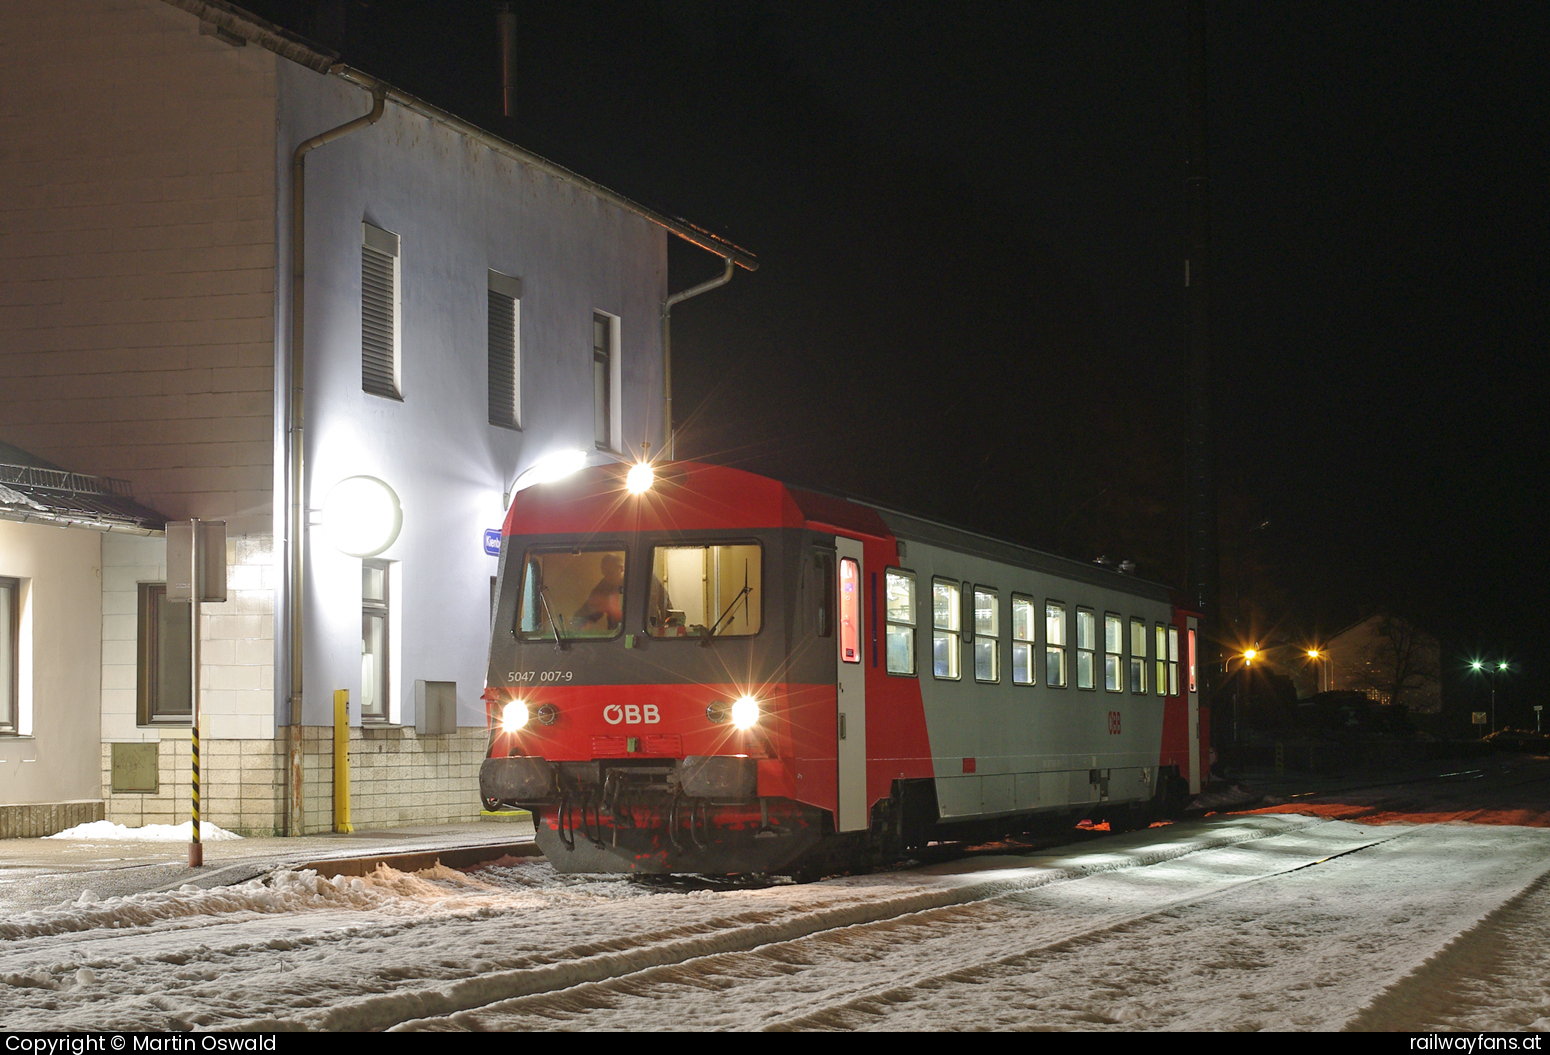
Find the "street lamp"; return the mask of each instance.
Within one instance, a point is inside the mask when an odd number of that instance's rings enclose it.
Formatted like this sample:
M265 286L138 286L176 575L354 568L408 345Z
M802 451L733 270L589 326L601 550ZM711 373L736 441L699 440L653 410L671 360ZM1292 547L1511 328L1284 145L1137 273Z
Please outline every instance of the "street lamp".
M1310 647L1305 654L1314 666L1319 693L1333 691L1333 658L1328 650L1321 650L1316 647Z
M1477 658L1470 662L1471 672L1488 677L1490 685L1490 723L1492 734L1496 731L1495 701L1497 680L1501 675L1511 672L1511 666L1508 660L1500 660L1495 662L1485 661Z

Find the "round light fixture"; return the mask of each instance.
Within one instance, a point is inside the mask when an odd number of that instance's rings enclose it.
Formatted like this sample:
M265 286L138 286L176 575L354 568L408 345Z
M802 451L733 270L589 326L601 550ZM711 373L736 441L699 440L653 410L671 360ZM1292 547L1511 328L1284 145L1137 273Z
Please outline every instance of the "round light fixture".
M370 557L381 553L396 541L402 526L402 509L397 495L388 484L374 477L355 476L340 480L329 492L323 505L323 526L330 541L336 549L349 556Z

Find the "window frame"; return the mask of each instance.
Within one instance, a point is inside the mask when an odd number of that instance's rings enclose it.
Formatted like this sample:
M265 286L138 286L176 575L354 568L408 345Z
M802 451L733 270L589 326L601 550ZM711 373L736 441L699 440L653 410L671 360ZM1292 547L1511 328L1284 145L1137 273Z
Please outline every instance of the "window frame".
M366 394L403 402L402 367L402 275L401 242L399 236L362 221L361 312L362 388ZM380 318L374 319L369 316L373 294L389 317L385 326ZM369 347L373 330L387 330L385 350ZM371 270L373 264L389 272L391 290L381 290L380 275ZM386 369L372 363L372 356L386 360Z
M1154 626L1154 644L1156 653L1153 661L1154 667L1154 693L1158 696L1167 696L1167 639L1166 626L1158 621Z
M647 578L646 610L650 608L650 579L655 576L656 553L660 549L682 549L745 546L756 546L759 552L758 629L749 634L717 634L715 640L750 640L761 635L766 627L763 604L766 588L765 549L761 539L747 537L680 540L657 539L646 544L644 562ZM815 551L832 559L826 586L833 593L825 605L830 621L827 632L819 631L818 637L830 638L840 634L840 601L838 593L840 581L839 557L831 550ZM699 644L703 639L700 635L659 635L652 633L648 625L644 633L654 641L691 641ZM627 554L625 611L629 612L629 562L632 558ZM607 640L597 637L573 640ZM594 551L589 545L582 552ZM619 629L622 634L627 617ZM558 552L571 552L562 547Z
M621 453L621 364L620 360L621 324L618 316L594 308L592 315L592 358L594 438L595 449ZM598 345L599 331L606 335L606 348Z
M6 632L0 635L0 646L8 655L8 674L0 679L0 736L21 736L22 726L20 687L21 643L20 623L21 619L21 579L0 575L0 608L4 609Z
M1118 613L1106 611L1104 620L1105 692L1122 693L1125 687L1124 638L1124 618ZM1115 630L1116 636L1111 637L1111 629Z
M982 684L999 684L1001 679L999 660L999 592L993 588L976 585L972 587L974 621L973 632L973 654L975 682ZM990 598L990 631L982 634L980 626L980 601L982 597ZM982 676L980 660L981 646L988 643L989 668L988 676Z
M1078 691L1096 691L1096 638L1097 634L1096 613L1093 608L1079 605L1076 609L1076 640L1075 644L1077 664L1076 677ZM1087 658L1088 668L1087 672L1089 684L1083 684L1082 659ZM1083 635L1084 615L1089 634L1087 647L1083 647Z
M1012 616L1010 631L1012 638L1012 684L1034 687L1039 686L1037 655L1039 618L1037 601L1031 596L1014 592L1011 596ZM1017 632L1019 607L1025 609L1028 616L1027 622L1030 637L1018 637ZM1020 651L1026 656L1027 680L1019 680L1017 676L1017 658Z
M884 582L884 659L885 673L896 676L917 678L919 665L916 647L918 614L918 601L915 572L902 568L886 567ZM890 597L890 583L895 579L907 582L909 589L909 622L894 619ZM908 634L909 671L893 669L893 655L890 645L894 633Z
M1177 626L1169 625L1167 629L1168 637L1169 696L1178 696L1180 692L1179 632Z
M167 601L167 582L139 582L137 593L137 701L136 715L138 727L188 727L192 722L193 691L191 664L188 673L188 712L163 712L162 687L165 681L161 667L162 641L167 628L166 607L178 603L187 614L180 627L172 628L186 638L191 637L192 604Z
M361 605L363 624L363 658L366 641L364 621L369 618L380 618L382 652L378 664L381 672L379 680L379 702L372 711L367 712L364 685L361 688L359 711L362 724L386 724L390 722L392 711L392 653L393 607L392 561L365 557L362 561L362 592ZM367 570L381 571L383 589L380 601L366 596L365 577Z
M1146 620L1141 617L1130 617L1129 664L1130 681L1129 690L1132 695L1145 695L1147 691L1147 632ZM1140 646L1137 650L1138 641Z
M1063 689L1070 687L1066 659L1068 634L1067 619L1068 606L1062 600L1046 598L1045 603L1044 621L1045 635L1045 687ZM1060 642L1052 641L1050 633L1052 612L1058 611L1058 626L1060 630ZM1055 680L1057 673L1059 681Z
M933 677L939 680L959 681L962 677L961 646L963 594L961 581L939 577L932 577L932 627L933 635L932 658ZM950 624L944 625L937 620L936 594L939 587L952 591L951 602L947 607ZM947 657L948 673L939 672L937 658L937 640L944 640L947 644Z
M521 279L490 270L487 275L487 345L488 423L494 426L518 431L522 430L522 403L521 338L520 333L522 286ZM509 320L510 334L508 341L504 328Z

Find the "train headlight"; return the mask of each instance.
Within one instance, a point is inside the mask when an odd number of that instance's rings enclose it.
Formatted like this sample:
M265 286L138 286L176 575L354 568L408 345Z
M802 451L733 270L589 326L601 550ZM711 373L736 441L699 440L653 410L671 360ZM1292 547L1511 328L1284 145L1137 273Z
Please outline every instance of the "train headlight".
M760 705L752 696L744 695L734 702L731 709L731 719L734 726L741 730L746 730L758 722L760 715Z
M525 727L528 723L530 716L529 709L525 703L519 700L513 700L504 705L502 712L501 721L503 729L508 732L515 732Z
M642 462L636 464L627 472L626 485L629 492L638 495L650 490L654 483L655 474L653 467L648 463Z

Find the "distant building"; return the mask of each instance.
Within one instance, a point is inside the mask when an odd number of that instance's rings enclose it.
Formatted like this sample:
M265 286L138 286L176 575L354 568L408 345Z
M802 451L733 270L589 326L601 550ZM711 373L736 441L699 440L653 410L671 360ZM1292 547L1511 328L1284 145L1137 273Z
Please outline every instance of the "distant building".
M1381 705L1397 701L1416 713L1435 713L1441 709L1440 646L1437 639L1403 618L1381 613L1352 624L1329 639L1321 648L1324 658L1310 662L1298 678L1299 696L1321 691L1344 690L1364 692Z
M551 452L584 449L593 460L624 459L662 447L667 236L677 235L750 268L749 256L689 225L664 217L355 70L293 35L217 0L12 0L0 47L0 437L59 474L91 474L108 495L145 502L135 526L0 524L0 596L15 667L0 742L0 804L32 811L65 801L100 801L108 819L133 824L187 819L188 686L170 675L179 605L165 603L165 542L156 518L225 520L230 537L231 599L202 610L204 818L240 831L305 833L331 825L333 693L349 691L355 825L445 821L477 817L477 771L486 749L483 680L495 560L482 536L499 525L514 478ZM399 509L401 525L380 551L341 540L338 522L374 496ZM455 693L455 722L429 725L415 703L420 682ZM27 490L5 484L0 520L22 520ZM293 229L293 175L305 204Z

